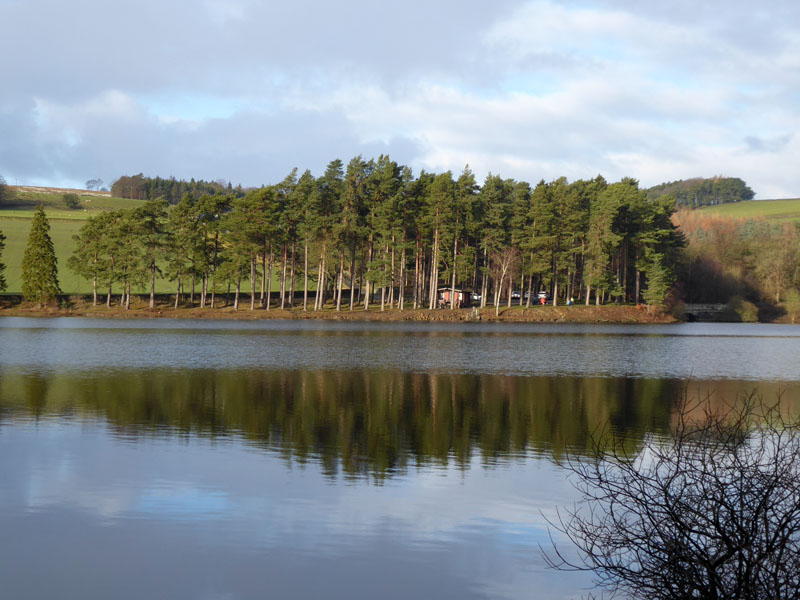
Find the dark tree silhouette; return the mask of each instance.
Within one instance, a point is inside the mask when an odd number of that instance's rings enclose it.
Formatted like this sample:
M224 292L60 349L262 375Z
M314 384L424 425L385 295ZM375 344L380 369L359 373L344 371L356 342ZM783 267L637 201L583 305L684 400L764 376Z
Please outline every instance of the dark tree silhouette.
M551 527L568 537L577 550L576 558L555 543L545 555L552 568L593 572L598 589L623 598L749 600L753 599L800 599L800 421L787 419L776 404L769 405L752 395L717 411L708 400L682 404L671 436L646 438L634 456L615 443L592 459L566 461L583 499L572 508L561 512Z

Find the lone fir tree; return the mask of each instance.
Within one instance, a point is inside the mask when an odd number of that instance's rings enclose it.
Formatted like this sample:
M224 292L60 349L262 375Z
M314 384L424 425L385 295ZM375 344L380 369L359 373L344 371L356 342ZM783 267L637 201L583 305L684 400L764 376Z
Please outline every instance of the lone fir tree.
M6 282L4 274L5 267L4 263L0 262L0 291L4 291L6 288ZM2 254L5 246L5 241L6 239L2 232L0 232L0 259L2 258Z
M58 284L57 261L52 240L49 234L50 227L45 214L43 206L40 205L35 211L22 263L22 290L24 297L28 300L36 302L40 307L54 298L61 292Z

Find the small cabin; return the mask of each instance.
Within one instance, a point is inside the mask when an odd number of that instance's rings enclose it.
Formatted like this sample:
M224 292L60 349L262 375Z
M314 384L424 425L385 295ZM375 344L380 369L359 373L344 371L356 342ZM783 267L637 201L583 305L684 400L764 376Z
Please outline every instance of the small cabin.
M438 288L438 304L440 308L450 308L452 300L455 299L455 303L456 308L463 308L471 305L471 293L462 290L449 288Z

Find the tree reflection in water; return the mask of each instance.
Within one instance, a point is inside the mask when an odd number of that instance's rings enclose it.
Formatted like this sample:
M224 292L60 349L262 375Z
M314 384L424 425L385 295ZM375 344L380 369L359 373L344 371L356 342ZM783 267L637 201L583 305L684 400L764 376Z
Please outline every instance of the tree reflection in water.
M117 371L88 375L68 371L19 375L5 374L0 377L0 421L49 417L105 420L119 438L132 439L151 436L197 436L212 439L234 436L260 448L281 454L288 462L318 461L328 476L385 478L423 464L455 464L466 469L476 455L487 465L533 453L561 457L566 450L580 454L591 450L593 437L612 432L636 448L646 433L668 431L675 405L686 387L685 382L667 379L564 377L517 377L500 375L416 374L396 371L186 370L155 370ZM727 384L694 382L698 394L710 389L722 399L727 385L732 398L742 384L734 381Z

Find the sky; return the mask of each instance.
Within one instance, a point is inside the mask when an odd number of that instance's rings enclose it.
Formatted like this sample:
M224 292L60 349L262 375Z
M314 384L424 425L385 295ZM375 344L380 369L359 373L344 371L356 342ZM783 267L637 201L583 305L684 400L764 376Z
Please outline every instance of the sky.
M0 173L9 184L82 187L88 179L100 178L108 185L122 174L222 180L250 187L279 182L294 166L320 176L330 160L385 155L415 170L461 172L467 163L481 181L488 173L529 181L590 178L600 174L612 182L629 175L645 186L692 177L742 177L761 198L800 197L800 4L795 0L642 2L638 0L579 1L473 0L405 0L401 2L302 0L0 0Z

